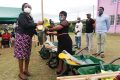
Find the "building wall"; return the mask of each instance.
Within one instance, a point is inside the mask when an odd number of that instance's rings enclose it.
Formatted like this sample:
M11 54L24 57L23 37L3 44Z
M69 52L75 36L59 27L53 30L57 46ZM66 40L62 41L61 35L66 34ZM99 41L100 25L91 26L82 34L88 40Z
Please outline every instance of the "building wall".
M117 5L117 2L113 2L112 0L98 0L98 7L104 7L105 10L104 13L110 16L111 15L115 15L116 17L116 14L120 14L120 3L119 1ZM115 22L116 19L115 17L114 24L110 26L109 32L112 33L120 33L120 25L115 24L116 20ZM118 4L118 9L117 7Z

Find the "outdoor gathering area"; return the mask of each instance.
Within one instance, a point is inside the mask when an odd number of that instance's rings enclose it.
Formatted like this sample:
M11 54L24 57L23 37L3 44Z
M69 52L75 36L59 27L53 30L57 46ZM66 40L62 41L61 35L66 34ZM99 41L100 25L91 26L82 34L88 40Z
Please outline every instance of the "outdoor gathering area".
M0 61L0 80L120 80L120 0L80 0L35 0L37 1L31 0L26 0L26 2L23 0L14 0L9 2L6 0L1 0L0 3ZM16 4L12 2L18 3Z
M33 42L31 56L30 66L29 68L32 75L32 76L28 78L31 80L56 80L57 75L56 74L56 69L52 69L47 66L49 65L46 65L46 62L49 60L45 60L41 58L39 52L38 52L41 48L40 46L36 46L35 48L35 43L33 39ZM18 66L17 61L13 56L14 51L13 48L15 47L10 47L12 48L6 48L0 49L0 65L1 63L0 68L0 80L19 80L19 78L17 76L18 72L18 68L17 68ZM119 44L120 46L120 39L119 34L111 34L107 36L107 41L106 45L108 45L104 48L106 48L105 54L105 58L101 59L105 61L105 64L109 63L113 60L119 57L120 55L119 51L120 47ZM86 47L85 46L85 36L83 33L82 38L82 48ZM96 48L96 42L95 33L94 36L94 47L93 52L95 52ZM73 33L69 36L71 36L74 43L75 43L74 40L74 35ZM120 61L119 60L115 62L116 65L120 64ZM99 58L101 57L96 57Z

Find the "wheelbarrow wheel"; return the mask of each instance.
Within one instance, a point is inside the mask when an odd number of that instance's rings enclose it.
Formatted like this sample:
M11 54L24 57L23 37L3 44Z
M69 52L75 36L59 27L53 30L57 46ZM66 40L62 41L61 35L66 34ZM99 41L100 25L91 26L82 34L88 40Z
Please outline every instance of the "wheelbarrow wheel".
M48 50L43 46L39 52L40 55L42 59L49 59L50 55L49 50Z
M57 67L59 63L57 58L52 58L47 62L49 63L47 63L50 68L53 69L57 68Z

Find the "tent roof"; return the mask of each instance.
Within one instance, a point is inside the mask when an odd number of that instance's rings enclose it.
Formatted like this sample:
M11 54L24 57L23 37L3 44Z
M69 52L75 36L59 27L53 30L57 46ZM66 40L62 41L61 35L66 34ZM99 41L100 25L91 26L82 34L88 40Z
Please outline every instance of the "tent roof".
M0 7L0 24L7 24L14 23L16 20L21 11L21 8L17 8L7 7Z

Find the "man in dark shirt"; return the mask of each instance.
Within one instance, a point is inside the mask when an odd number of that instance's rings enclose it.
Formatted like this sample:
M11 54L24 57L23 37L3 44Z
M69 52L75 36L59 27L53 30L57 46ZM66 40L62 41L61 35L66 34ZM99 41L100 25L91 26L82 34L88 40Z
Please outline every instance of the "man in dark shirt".
M86 49L90 51L91 50L92 50L93 45L92 44L93 38L92 40L93 36L94 28L95 24L94 26L95 22L91 17L91 14L87 14L87 18L88 18L86 21L86 43L87 41Z

